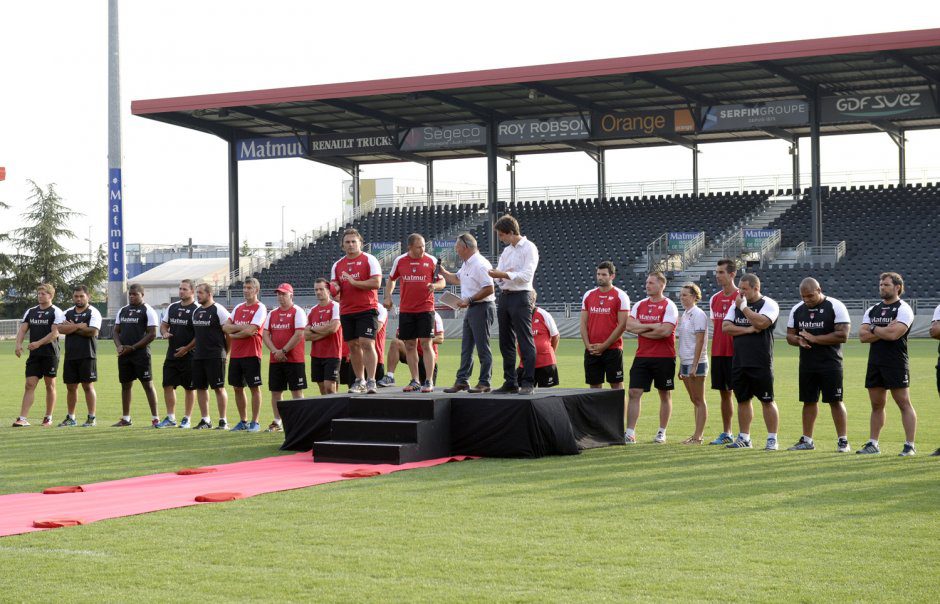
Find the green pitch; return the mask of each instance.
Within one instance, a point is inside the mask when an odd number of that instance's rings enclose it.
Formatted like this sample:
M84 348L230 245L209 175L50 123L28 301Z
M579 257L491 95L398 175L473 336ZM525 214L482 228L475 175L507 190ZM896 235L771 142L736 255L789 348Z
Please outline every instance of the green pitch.
M936 342L914 341L912 349L912 399L919 415L918 458L896 458L903 439L898 412L890 402L880 457L835 454L835 435L826 409L820 409L816 452L733 451L676 444L692 432L692 409L680 384L666 445L653 445L659 403L647 394L638 429L639 445L588 451L578 456L523 460L487 459L273 494L227 503L173 510L0 539L0 600L7 601L574 601L938 601L937 544L940 537L940 460L926 455L940 445L940 414L935 384ZM91 429L9 429L19 409L24 361L14 358L12 342L0 343L0 493L6 494L276 455L280 435L151 429L143 392L135 390L133 429L111 429L120 412L115 359L107 343L99 363L99 427ZM867 347L854 342L847 347L846 396L851 444L857 449L868 436L868 401L862 384ZM796 401L796 351L778 340L776 373L783 448L800 436L800 406ZM562 341L559 358L562 386L581 387L581 347L578 341ZM457 366L458 343L446 342L442 349L441 385L448 385ZM707 438L720 429L717 401L711 395ZM758 412L752 432L757 445L766 435ZM65 414L65 388L60 385L56 424ZM37 425L44 407L41 391L30 418ZM165 348L154 346L156 375ZM271 421L267 397L261 422ZM236 419L231 395L229 420Z

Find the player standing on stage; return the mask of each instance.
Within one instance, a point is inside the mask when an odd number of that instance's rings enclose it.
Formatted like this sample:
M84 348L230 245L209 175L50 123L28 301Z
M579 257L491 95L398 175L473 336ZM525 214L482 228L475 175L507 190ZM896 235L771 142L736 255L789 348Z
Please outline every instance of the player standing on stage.
M404 392L433 392L434 386L430 379L436 360L430 344L434 336L435 291L445 288L445 280L437 274L437 259L425 253L425 240L420 234L414 233L408 236L408 252L394 259L384 293L384 307L390 311L393 305L392 296L398 281L402 282L400 295L399 334L405 346L406 357L411 376L411 382L403 388ZM425 374L429 378L419 384L417 349L419 345L425 350L432 351L423 355Z
M733 337L723 332L724 320L728 312L735 303L739 294L735 284L736 266L734 259L720 259L717 264L715 275L716 280L721 289L712 296L709 303L713 327L711 357L711 389L719 391L721 404L722 432L712 441L708 443L711 445L727 445L733 442L732 424L734 409L732 382Z
M116 318L113 333L113 338L118 356L119 380L121 384L122 418L111 427L128 427L132 425L130 410L134 380L140 382L146 395L152 416L151 425L155 428L159 423L156 392L152 380L150 343L156 338L156 330L160 322L158 314L150 305L144 302L144 288L138 284L132 284L128 289L129 304L121 308Z
M224 333L229 336L231 344L228 378L228 382L234 389L236 406L241 420L233 427L231 431L247 431L251 423L257 425L260 416L262 379L261 372L262 342L262 332L267 314L266 306L258 300L260 284L256 278L250 277L244 280L243 291L245 301L235 306L229 318L223 326ZM247 402L245 394L246 387L250 390L252 411L251 422L247 417Z
M934 311L930 328L929 333L932 338L940 340L940 305L938 305ZM936 377L938 394L940 394L940 346L938 346L938 362L936 368ZM930 454L933 456L940 456L940 447Z
M555 321L551 314L536 305L532 317L532 330L536 351L535 386L540 387L555 387L559 382L556 355L555 355L560 339L560 334ZM521 381L524 370L522 359L520 357L520 364L517 370L518 377ZM533 292L534 298L537 302L537 293Z
M460 365L458 369L454 385L443 390L447 393L454 393L464 390L474 393L482 393L489 392L491 388L492 366L492 356L489 340L491 327L496 317L495 292L493 279L488 275L493 265L479 252L476 238L471 233L460 233L455 243L455 252L462 261L460 269L454 274L441 267L440 272L450 285L460 285L461 300L458 307L466 309L463 322ZM473 351L476 347L480 363L480 373L477 385L470 389L469 382L473 369Z
M534 379L536 352L531 329L531 317L535 306L533 282L539 259L537 246L522 235L518 221L510 215L505 215L495 222L494 227L498 240L505 245L500 256L497 268L487 272L495 280L501 291L497 312L500 348L503 364L504 385L492 392L499 394L519 394L526 395L534 393ZM522 379L517 381L516 366L516 355L517 343L525 369Z
M631 308L627 329L638 336L638 347L630 372L627 412L627 427L625 439L628 444L636 442L635 427L639 417L642 395L655 385L660 399L659 428L653 442L662 444L666 441L666 431L672 410L671 392L674 388L676 350L675 345L675 331L678 321L678 310L673 301L663 295L667 280L661 272L653 272L646 279L646 297Z
M75 411L77 405L78 385L83 388L87 409L87 417L82 427L92 427L96 425L96 394L93 383L97 381L96 353L97 349L97 338L102 322L101 314L96 308L90 305L88 289L85 285L76 285L73 289L73 306L64 312L65 322L57 326L59 333L65 335L65 358L63 366L63 380L67 388L67 416L58 426L67 427L76 426Z
M266 431L280 431L282 423L277 405L281 399L284 391L289 389L293 399L301 398L303 390L307 387L304 357L304 337L307 318L302 308L293 303L293 286L287 283L281 283L276 289L278 305L267 314L263 328L263 342L270 352L269 365L269 388L274 419ZM260 424L256 420L249 424L248 432L260 432ZM316 285L328 293L328 283L321 278Z
M740 294L738 300L725 317L723 332L734 338L734 352L732 366L732 385L738 405L739 434L733 443L726 445L727 448L751 448L750 428L753 418L752 398L756 397L762 404L762 411L768 434L765 450L778 450L777 435L779 416L774 399L773 350L773 332L779 313L779 306L771 298L761 295L759 278L751 273L742 277L739 284Z
M27 417L34 400L35 390L41 376L44 380L46 389L46 413L42 421L42 427L51 427L56 398L55 378L57 374L59 354L58 337L58 325L64 322L65 318L61 310L52 304L55 291L54 286L47 284L41 284L36 288L38 305L28 309L24 315L16 338L15 353L18 358L22 355L25 336L29 334L28 354L25 373L26 379L20 414L12 427L23 427L30 426Z
M389 346L387 369L382 379L377 382L379 387L386 387L394 384L394 371L399 363L407 363L404 341L396 337ZM439 313L434 312L434 337L431 341L434 354L437 360L438 347L444 340L444 329L443 320ZM428 379L423 361L424 355L423 347L419 345L417 351L420 362L418 363L419 379L422 383ZM432 383L436 383L436 377L439 363L435 362L434 368L430 379Z
M184 429L191 428L191 416L195 401L195 393L192 383L192 351L195 345L192 321L193 313L198 306L194 298L195 291L193 280L185 279L180 282L178 291L180 300L171 304L165 309L161 322L161 335L167 342L167 352L163 367L163 375L162 382L167 415L156 427L164 428L177 426L175 415L176 403L176 388L182 387L184 391L184 414L177 427ZM208 415L207 407L200 409L203 417Z
M326 279L320 278L316 280L314 291L319 303L310 310L307 318L306 339L311 341L310 355L311 359L311 380L317 384L321 395L336 393L339 380L343 339L340 316L340 305L329 297L329 283Z
M850 319L847 309L841 301L823 294L819 282L812 278L805 278L800 285L800 295L803 300L791 309L787 326L787 343L800 348L799 381L799 394L803 407L802 415L803 433L800 440L788 450L815 450L813 433L818 411L818 402L821 394L823 402L829 404L837 435L837 452L847 452L851 450L847 436L847 413L843 401L843 358L841 344L847 341L850 329Z
M912 456L916 454L915 441L917 422L916 412L910 401L909 381L909 366L907 340L914 317L912 308L900 298L904 291L904 284L902 276L892 271L880 274L879 291L882 301L872 307L865 313L859 335L861 342L871 344L865 381L872 407L870 423L870 440L856 453L863 454L879 454L880 450L878 439L885 422L885 409L888 389L900 410L906 441L899 456Z
M344 231L342 245L346 255L333 265L331 272L331 284L338 290L343 336L349 347L351 363L356 380L350 388L351 393L376 393L376 366L378 362L375 339L378 328L378 290L381 286L381 268L375 257L362 251L363 239L358 230L350 228Z
M216 430L228 430L226 414L227 408L227 393L225 387L225 363L229 345L223 327L230 315L222 305L214 302L212 286L206 283L202 283L195 288L198 307L193 313L193 321L195 345L193 352L192 371L192 379L200 409L206 409L206 413L194 429L211 429L211 418L208 414L208 388L214 391L220 416Z
M592 388L602 388L605 380L610 384L612 389L623 389L623 348L622 335L625 330L630 310L630 299L624 291L612 285L616 272L614 264L609 261L603 261L597 265L595 274L598 287L588 291L583 295L580 316L580 334L585 347L584 362L585 382Z

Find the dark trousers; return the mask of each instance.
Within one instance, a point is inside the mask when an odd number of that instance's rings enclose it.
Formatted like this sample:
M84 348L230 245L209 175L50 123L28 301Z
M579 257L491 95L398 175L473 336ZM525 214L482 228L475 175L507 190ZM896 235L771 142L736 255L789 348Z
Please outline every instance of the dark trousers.
M536 350L531 328L532 316L534 308L534 297L532 291L503 291L499 299L497 314L500 349L503 362L504 382L509 385L534 385ZM516 352L517 342L523 360L524 372L518 384L516 370L517 365Z
M473 369L473 351L475 347L480 361L480 370L479 383L487 386L491 385L492 367L492 355L489 340L492 325L496 317L496 307L494 302L473 303L465 312L463 324L461 355L461 362L457 373L456 382L469 384Z

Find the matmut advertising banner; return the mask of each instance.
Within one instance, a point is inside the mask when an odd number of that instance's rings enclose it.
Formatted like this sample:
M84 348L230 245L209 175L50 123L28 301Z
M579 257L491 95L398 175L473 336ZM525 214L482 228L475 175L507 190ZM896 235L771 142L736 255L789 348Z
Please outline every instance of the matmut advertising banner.
M691 112L685 108L676 110L665 110L626 112L616 112L596 113L592 114L592 124L591 139L606 139L648 137L663 134L690 133L695 131L695 125Z
M711 106L702 108L702 132L714 131L737 130L775 126L795 126L809 124L809 104L802 100L784 100L750 104L739 104Z

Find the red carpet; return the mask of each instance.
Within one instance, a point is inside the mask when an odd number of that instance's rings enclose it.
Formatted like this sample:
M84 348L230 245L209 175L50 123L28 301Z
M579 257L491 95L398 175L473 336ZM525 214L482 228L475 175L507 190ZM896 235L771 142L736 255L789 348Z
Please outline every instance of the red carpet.
M452 461L464 461L468 456L457 456L400 465L371 465L314 463L309 452L242 462L212 466L213 471L194 473L191 467L180 473L165 473L84 485L79 489L58 487L53 490L59 494L25 493L0 496L0 537L57 527L91 523L100 520L194 505L205 505L196 501L197 497L209 501L227 501L272 492L301 488L326 483L437 465Z

